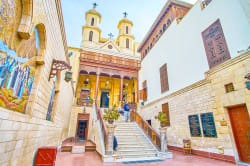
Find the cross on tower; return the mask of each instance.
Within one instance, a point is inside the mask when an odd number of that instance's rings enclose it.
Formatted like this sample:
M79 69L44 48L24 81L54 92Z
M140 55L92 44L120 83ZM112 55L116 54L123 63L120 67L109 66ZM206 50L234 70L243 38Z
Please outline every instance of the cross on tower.
M95 7L99 5L97 3L93 3L93 8L97 8Z
M111 40L114 36L112 33L109 33L108 35Z
M126 16L127 18L128 13L127 12L123 12L125 18Z

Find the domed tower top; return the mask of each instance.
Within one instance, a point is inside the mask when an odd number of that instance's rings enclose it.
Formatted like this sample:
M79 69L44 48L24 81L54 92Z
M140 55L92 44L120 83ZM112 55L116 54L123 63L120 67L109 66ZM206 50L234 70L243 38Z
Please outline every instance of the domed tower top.
M96 9L97 4L95 2L93 5L93 9L90 10L86 12L85 17L86 22L86 26L91 26L98 27L101 22L101 15Z
M123 19L119 21L118 27L119 31L119 35L130 35L132 34L131 30L133 26L133 25L132 21L128 20L127 17L128 14L126 12L122 13L124 14L124 18Z
M117 40L118 45L124 53L125 52L126 52L130 54L133 54L134 47L135 42L133 41L135 40L133 36L132 35L132 29L133 25L132 21L128 20L127 18L127 14L128 13L124 12L124 18L121 20L120 20L118 25L119 33Z

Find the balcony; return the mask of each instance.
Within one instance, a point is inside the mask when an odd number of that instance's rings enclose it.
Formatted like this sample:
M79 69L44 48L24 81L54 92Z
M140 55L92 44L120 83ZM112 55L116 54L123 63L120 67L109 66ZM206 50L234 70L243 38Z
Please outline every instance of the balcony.
M122 57L115 56L103 54L93 53L81 53L80 60L82 62L88 62L98 64L107 65L117 67L130 69L137 70L140 68L140 61L135 59L130 59Z

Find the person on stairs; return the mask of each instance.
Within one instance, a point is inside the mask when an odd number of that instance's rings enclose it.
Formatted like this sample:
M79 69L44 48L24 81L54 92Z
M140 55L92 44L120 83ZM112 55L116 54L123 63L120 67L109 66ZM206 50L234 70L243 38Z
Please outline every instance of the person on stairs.
M124 106L124 112L125 118L125 122L129 122L128 121L130 115L130 111L129 113L130 110L130 106L126 100L126 102Z

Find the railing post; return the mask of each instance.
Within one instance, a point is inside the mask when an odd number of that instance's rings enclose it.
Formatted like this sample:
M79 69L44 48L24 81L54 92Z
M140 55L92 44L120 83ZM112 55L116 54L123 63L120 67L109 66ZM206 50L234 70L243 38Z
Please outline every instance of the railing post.
M106 146L105 150L106 150L105 154L108 155L112 155L113 153L113 147L114 133L115 125L113 124L107 124L107 139Z

